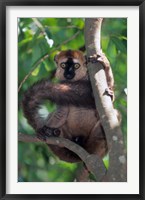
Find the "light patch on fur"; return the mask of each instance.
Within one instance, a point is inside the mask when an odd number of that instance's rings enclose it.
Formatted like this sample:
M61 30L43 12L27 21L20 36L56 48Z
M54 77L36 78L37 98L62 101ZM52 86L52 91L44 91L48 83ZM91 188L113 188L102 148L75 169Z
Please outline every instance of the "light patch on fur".
M80 60L73 58L73 62L76 63L80 63Z
M71 88L67 85L63 84L59 85L56 85L55 88L60 90L64 92L67 91L71 90L69 89Z
M66 91L70 90L70 87L66 85L62 85L64 84L60 85L60 89L64 91Z
M39 115L43 118L46 119L48 117L49 113L46 107L42 105L41 105L39 110L38 111Z

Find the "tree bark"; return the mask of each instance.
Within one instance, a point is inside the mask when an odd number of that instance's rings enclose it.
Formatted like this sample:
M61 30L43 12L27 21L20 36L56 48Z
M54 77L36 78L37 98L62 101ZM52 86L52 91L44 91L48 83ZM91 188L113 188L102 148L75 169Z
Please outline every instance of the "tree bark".
M97 62L98 63L89 63L88 65L88 69L92 86L93 92L95 99L96 107L100 117L101 122L103 126L106 136L109 149L109 168L107 173L107 177L104 177L104 181L115 182L126 182L127 180L127 166L126 168L127 160L126 151L123 142L123 137L117 117L115 112L113 106L110 96L105 95L105 91L108 87L105 74L104 67L101 63ZM85 21L85 35L87 55L88 57L92 56L96 54L100 54L101 50L101 45L100 41L101 35L101 26L103 18L87 18Z

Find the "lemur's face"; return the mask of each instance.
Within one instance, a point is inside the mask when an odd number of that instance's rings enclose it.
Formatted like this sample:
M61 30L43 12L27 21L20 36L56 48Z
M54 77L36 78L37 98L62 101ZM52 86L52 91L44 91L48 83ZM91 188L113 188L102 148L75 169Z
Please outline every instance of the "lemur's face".
M62 51L58 54L55 57L55 61L57 65L56 77L61 80L69 80L74 81L79 80L86 76L87 71L86 60L81 51L69 50L65 51Z

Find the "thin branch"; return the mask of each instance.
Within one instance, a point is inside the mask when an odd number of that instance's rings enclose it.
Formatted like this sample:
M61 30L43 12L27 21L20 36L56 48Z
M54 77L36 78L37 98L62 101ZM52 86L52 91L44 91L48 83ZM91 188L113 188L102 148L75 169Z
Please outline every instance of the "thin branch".
M69 28L70 29L75 28L79 30L82 30L80 28L74 25L62 26L46 26L48 25L43 26L39 20L37 19L39 18L32 18L32 19L34 22L38 27L38 29L39 27L45 36L46 31L45 33L45 28L58 28L58 27L62 29L68 29Z
M18 92L19 92L22 86L32 73L33 72L35 68L37 68L38 65L49 57L53 52L52 51L49 55L47 54L42 57L42 58L37 61L35 61L37 62L33 64L35 65L33 65L31 70L29 72L24 78L21 82L18 88Z
M110 96L106 95L105 96L105 91L108 86L104 69L104 67L101 63L97 62L98 63L89 63L88 65L88 69L92 86L93 92L95 99L96 107L100 117L106 136L109 149L109 154L110 162L108 172L107 171L108 176L108 180L112 182L121 182L126 181L127 177L126 172L127 174L126 165L126 151L123 144L123 137L117 117L113 107L112 102ZM95 55L101 52L100 37L101 26L102 22L102 18L87 18L85 22L85 32L86 42L87 56L89 57L93 55Z
M45 33L45 28L43 26L37 18L32 18L32 19L37 26L42 32L44 35L47 35L46 31Z
M62 26L46 26L45 24L45 28L51 28L49 29L54 28L58 28L58 27L62 29L70 29L75 28L73 29L83 30L78 27L74 25Z
M56 51L56 50L60 49L62 45L66 44L72 40L79 35L81 31L77 31L73 36L68 39L64 41L53 50L48 54L46 54L41 58L33 64L32 68L29 72L24 78L21 82L18 88L18 92L19 92L22 86L29 77L34 70L35 68L36 70L37 66L48 58L50 58L48 57Z
M42 25L40 21L36 18L32 18L32 19L36 25L41 31L47 43L50 45L49 41L50 43L50 39L46 31L45 30L44 26Z
M72 151L77 154L80 158L85 164L88 170L93 173L96 178L97 181L100 181L104 177L106 170L104 166L103 161L96 155L89 154L87 151L80 146L73 142L67 139L63 138L53 137L49 137L51 138L47 138L47 140L42 143L52 144L50 145L56 145L61 147L65 147L71 151ZM36 142L43 142L37 138L36 135L30 135L19 133L18 136L18 140L24 142L31 142L29 143Z

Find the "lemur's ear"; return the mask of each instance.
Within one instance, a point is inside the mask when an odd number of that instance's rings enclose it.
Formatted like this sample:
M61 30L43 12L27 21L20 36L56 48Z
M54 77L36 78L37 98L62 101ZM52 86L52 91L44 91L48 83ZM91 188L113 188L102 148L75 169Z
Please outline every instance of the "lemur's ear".
M59 52L54 56L54 60L57 64L58 62L58 56L60 52Z

